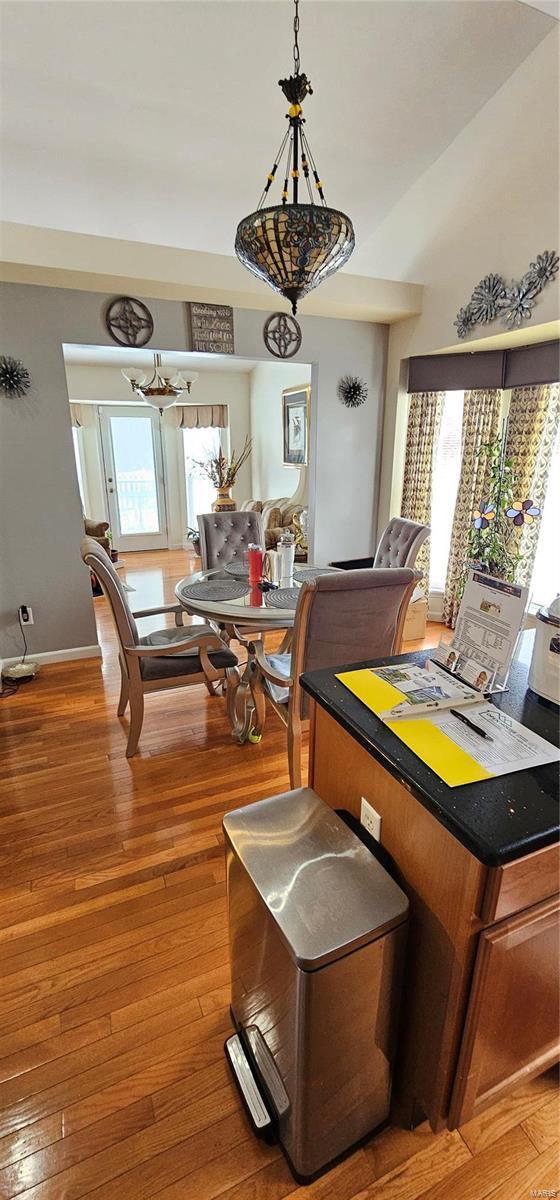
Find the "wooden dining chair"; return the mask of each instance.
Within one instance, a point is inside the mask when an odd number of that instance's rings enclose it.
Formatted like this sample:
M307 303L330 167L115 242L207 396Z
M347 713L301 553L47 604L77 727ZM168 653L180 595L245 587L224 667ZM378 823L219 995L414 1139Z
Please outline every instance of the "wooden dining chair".
M301 588L296 611L291 654L266 654L263 642L253 642L251 648L256 658L251 688L255 710L254 734L258 735L264 725L266 701L270 703L287 728L289 770L291 788L301 786L302 728L308 717L308 699L300 684L301 673L325 667L342 667L348 664L394 655L400 652L406 610L419 574L410 568L378 568L319 575Z
M209 625L197 625L188 629L182 625L183 610L180 605L169 604L132 613L121 581L108 555L95 539L86 536L80 544L83 562L95 573L110 607L118 639L121 686L117 715L123 716L128 704L131 710L126 756L131 758L136 752L143 722L145 693L203 683L211 695L216 692L216 685L225 683L232 674L237 676L237 658ZM175 627L161 629L144 636L139 635L136 619L165 613L175 613Z

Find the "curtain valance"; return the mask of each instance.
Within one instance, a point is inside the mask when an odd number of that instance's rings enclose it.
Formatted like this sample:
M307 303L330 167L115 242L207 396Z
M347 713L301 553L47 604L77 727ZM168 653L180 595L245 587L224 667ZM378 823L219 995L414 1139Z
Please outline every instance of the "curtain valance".
M215 428L227 428L228 422L228 415L227 404L217 405L195 405L173 406L165 411L165 420L170 426L176 429Z
M71 401L70 405L71 423L74 428L81 428L84 424L84 416L82 408L82 405Z
M512 349L412 357L409 362L408 392L496 389L557 382L560 375L560 342L556 340Z
M506 354L504 381L504 388L532 386L553 383L560 381L560 341L552 341L547 343L542 343L510 350Z

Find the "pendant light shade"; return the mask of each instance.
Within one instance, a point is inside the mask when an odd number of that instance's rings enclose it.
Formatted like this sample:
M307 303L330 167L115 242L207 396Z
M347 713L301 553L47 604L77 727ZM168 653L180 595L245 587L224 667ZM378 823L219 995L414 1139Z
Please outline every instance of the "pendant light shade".
M324 206L308 204L291 204L260 209L244 218L238 225L235 246L237 257L251 272L289 300L295 315L299 300L342 266L350 256L355 245L352 223L344 213Z
M352 222L343 212L327 207L323 188L304 129L302 102L312 91L308 77L300 71L298 36L299 28L299 0L294 0L294 73L289 77L278 82L289 105L287 116L289 125L267 177L257 210L241 220L237 228L235 250L237 257L248 270L290 301L294 315L300 299L345 264L354 249L355 241ZM282 204L264 208L264 202L284 160ZM308 192L309 202L301 202L300 187Z

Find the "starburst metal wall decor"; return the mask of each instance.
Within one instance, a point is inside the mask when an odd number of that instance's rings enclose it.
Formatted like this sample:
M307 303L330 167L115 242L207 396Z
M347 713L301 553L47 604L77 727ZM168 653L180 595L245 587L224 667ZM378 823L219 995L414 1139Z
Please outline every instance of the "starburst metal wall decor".
M457 330L457 336L462 340L477 325L487 324L499 318L507 328L519 327L522 323L531 318L537 297L547 284L553 280L559 270L559 255L554 251L544 251L531 263L528 270L519 281L512 280L509 287L501 275L490 274L483 278L476 286L467 305L460 309L454 322Z
M29 392L32 382L30 373L21 361L9 356L0 355L0 391L9 398L22 398Z
M338 398L345 407L350 408L357 408L364 404L368 395L368 387L364 380L347 375L340 379L337 388Z

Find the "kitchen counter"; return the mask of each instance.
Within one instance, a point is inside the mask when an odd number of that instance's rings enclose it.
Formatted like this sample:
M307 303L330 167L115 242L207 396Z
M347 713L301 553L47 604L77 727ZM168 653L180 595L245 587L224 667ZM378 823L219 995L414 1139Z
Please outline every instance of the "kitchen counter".
M302 688L394 777L415 795L422 804L485 866L499 866L554 843L559 837L558 764L554 763L476 783L450 788L406 746L359 700L336 677L336 673L346 670L410 661L424 662L430 653L423 651L395 657L342 666L335 672L331 668L312 671L302 676ZM527 631L521 638L521 657L512 665L507 692L491 699L495 705L555 745L559 744L558 711L527 692L527 680L534 633Z
M364 798L378 816L380 840L397 881L408 897L410 917L392 1115L393 1122L410 1126L427 1117L435 1130L460 1126L558 1059L558 950L560 942L560 848L558 842L558 763L451 789L338 680L334 669L311 671L301 681L310 698L310 785L331 808L345 808L359 819ZM512 667L509 689L492 702L552 743L558 738L558 712L526 691L533 633L523 634L520 659ZM400 656L382 662L424 661L430 651Z

